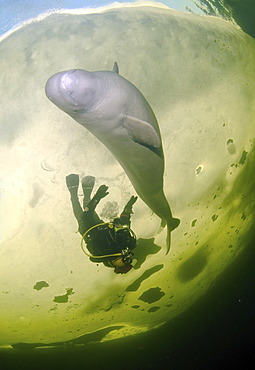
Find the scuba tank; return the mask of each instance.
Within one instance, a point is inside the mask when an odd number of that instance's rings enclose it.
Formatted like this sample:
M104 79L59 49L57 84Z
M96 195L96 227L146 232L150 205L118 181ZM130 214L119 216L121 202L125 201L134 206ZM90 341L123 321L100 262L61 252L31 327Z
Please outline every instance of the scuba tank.
M112 260L115 257L122 257L123 262L127 264L131 264L133 253L130 251L135 248L137 244L137 240L134 232L130 229L128 225L117 224L110 222L105 223L101 223L92 227L86 231L82 237L81 243L81 247L84 253L90 257L91 262L104 262ZM84 241L86 242L86 246L89 253L85 250L84 245Z

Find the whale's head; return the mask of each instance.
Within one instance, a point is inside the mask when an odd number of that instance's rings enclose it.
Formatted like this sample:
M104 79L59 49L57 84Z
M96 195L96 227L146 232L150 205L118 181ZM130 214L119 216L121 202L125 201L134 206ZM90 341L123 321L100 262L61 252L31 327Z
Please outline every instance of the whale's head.
M94 109L100 101L100 96L102 91L100 88L100 80L94 73L83 70L76 69L57 73L50 77L46 84L45 89L46 94L50 101L51 101L62 110L72 116L83 114Z

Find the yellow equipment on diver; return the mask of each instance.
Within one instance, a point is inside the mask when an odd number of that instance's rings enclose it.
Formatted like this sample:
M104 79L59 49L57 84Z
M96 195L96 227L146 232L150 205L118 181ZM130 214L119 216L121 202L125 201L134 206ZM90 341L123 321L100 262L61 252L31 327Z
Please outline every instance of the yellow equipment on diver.
M108 225L109 228L113 228L115 226L111 223L109 222L105 222L93 226L86 231L82 236L81 241L81 248L82 250L88 257L98 259L109 257L118 257L122 256L122 257L126 255L131 252L130 251L129 248L127 248L118 253L105 255L96 256L92 255L86 251L84 247L85 237L90 231L100 226L107 225ZM121 229L128 228L130 231L133 237L136 239L135 233L125 225L125 226L120 228L116 228L116 232L117 231Z

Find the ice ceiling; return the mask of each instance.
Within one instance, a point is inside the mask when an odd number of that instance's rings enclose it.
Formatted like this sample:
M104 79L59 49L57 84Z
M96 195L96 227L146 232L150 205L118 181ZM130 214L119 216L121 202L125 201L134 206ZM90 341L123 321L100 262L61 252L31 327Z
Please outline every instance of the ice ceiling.
M216 278L247 245L254 220L254 149L255 47L254 40L235 27L220 19L193 15L156 6L139 7L134 5L128 7L122 6L88 14L52 14L25 25L2 39L0 65L1 104L0 215L1 220L0 271L0 336L2 345L24 342L41 344L67 341L79 336L105 329L105 334L101 340L108 340L152 329L171 319L186 309L211 286ZM133 228L140 242L135 254L136 262L134 269L126 275L115 275L111 269L90 262L80 249L80 240L65 183L65 175L72 173L96 176L96 186L104 183L109 186L110 194L99 207L99 213L106 219L122 208L134 191L127 177L115 159L97 139L50 103L44 93L45 82L53 73L74 68L92 70L111 70L114 62L118 62L121 75L137 86L149 102L157 116L163 141L166 165L165 172L165 191L175 215L181 219L181 224L172 235L171 253L165 257L165 243L166 229L159 231L160 221L140 199L136 204L133 219Z

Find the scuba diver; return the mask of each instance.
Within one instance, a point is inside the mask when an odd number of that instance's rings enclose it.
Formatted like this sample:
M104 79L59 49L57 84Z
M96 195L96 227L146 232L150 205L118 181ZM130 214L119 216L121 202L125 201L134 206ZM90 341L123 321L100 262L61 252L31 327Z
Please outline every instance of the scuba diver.
M105 222L99 218L95 210L100 200L108 195L108 188L105 184L100 186L93 197L91 199L91 194L94 187L95 177L91 176L87 176L83 177L81 182L84 196L83 201L83 210L80 204L78 197L79 175L71 174L66 177L66 184L71 196L71 201L74 215L78 223L78 230L82 237L81 245L83 250L90 258L91 262L102 262L105 266L114 268L114 273L126 273L132 269L132 258L133 254L132 249L136 248L137 242L134 232L130 228L131 223L130 219L132 212L132 208L137 199L137 196L132 196L126 205L120 217L116 218L111 222ZM83 247L84 240L90 254L86 253Z

